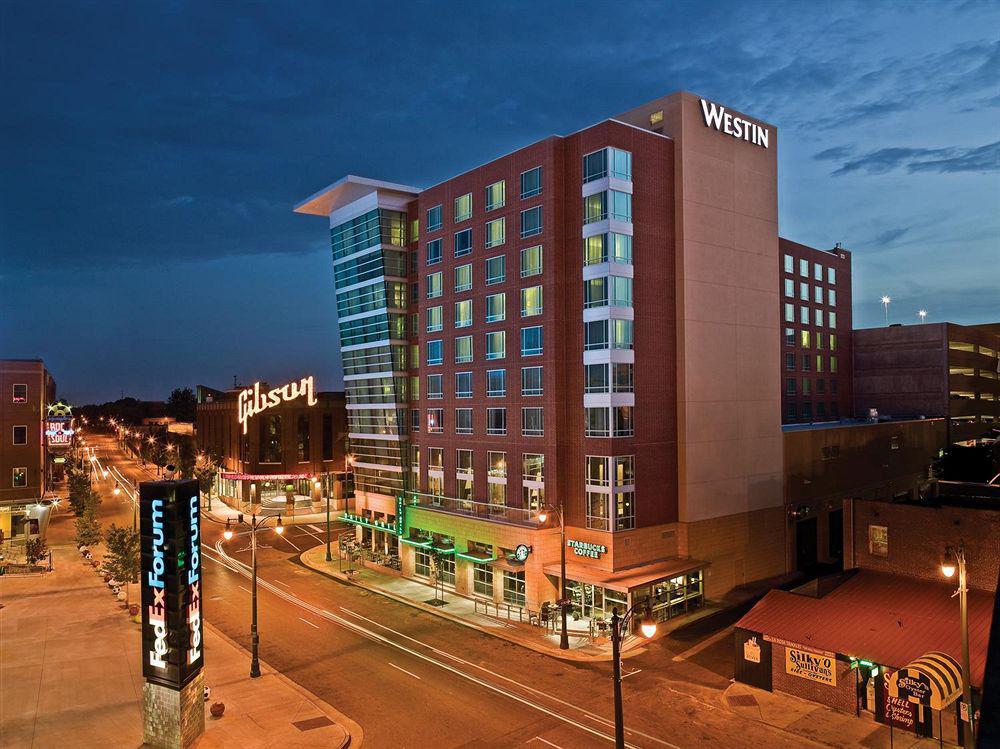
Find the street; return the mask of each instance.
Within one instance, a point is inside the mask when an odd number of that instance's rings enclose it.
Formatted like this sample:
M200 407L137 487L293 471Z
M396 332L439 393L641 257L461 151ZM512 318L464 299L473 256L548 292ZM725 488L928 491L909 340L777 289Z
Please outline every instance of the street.
M266 663L362 724L365 744L374 747L554 746L558 747L609 746L613 741L611 664L570 663L539 654L308 570L296 561L301 552L325 541L322 525L287 526L283 536L268 528L258 536L260 655ZM729 684L732 649L729 626L739 615L733 612L664 637L624 662L626 741L631 747L754 746L804 746L813 744L727 711L720 692ZM208 621L245 647L249 647L250 594L248 537L238 532L229 542L223 541L221 524L203 518L203 545L206 560L205 609ZM131 481L155 478L152 471L125 457L110 437L90 435L101 464ZM131 523L132 507L125 491L114 498L108 482L103 482L102 522ZM54 521L53 538L71 518L66 513Z

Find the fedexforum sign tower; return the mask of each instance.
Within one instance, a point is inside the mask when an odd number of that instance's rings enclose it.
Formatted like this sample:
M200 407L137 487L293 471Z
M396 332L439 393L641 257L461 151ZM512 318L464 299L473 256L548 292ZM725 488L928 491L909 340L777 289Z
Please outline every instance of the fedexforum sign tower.
M200 539L199 488L197 479L177 481L143 482L140 486L142 641L142 669L146 681L143 692L144 743L159 749L182 749L192 744L204 731L203 677L202 670L204 655L203 641Z

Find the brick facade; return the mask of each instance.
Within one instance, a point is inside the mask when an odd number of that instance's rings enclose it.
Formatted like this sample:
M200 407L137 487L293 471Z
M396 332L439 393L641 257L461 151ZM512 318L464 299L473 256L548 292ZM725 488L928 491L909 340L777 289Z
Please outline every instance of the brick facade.
M845 713L854 713L856 709L856 674L847 660L836 660L836 685L829 685L787 673L786 668L786 661L788 646L774 643L772 649L772 686L773 690L791 694L798 697L823 704ZM795 650L802 650L812 653L818 652L805 646L795 646ZM835 659L836 654L824 654Z

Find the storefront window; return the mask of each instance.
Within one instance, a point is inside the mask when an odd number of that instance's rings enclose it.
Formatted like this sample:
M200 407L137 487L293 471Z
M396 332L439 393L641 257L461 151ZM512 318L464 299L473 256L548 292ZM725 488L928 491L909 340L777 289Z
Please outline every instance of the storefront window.
M473 571L473 589L475 594L487 597L492 599L493 595L493 568L488 564L483 564L475 563Z
M418 576L429 578L431 575L431 560L429 552L423 549L417 548L415 551L415 563L414 572Z
M692 572L633 590L633 599L639 601L653 598L652 607L654 618L660 622L689 612L704 604L702 570Z
M297 458L299 462L308 462L310 459L310 442L309 419L307 415L304 414L299 416L297 423Z
M511 604L521 606L525 605L526 600L525 587L525 574L523 570L518 572L504 571L504 589L503 593L504 601Z
M573 607L574 614L586 619L601 619L610 618L613 609L617 607L620 613L624 613L627 609L627 595L623 592L592 584L568 580L567 585L568 594Z
M446 585L454 587L456 580L456 568L454 556L449 555L440 555L438 558L438 568L441 581Z

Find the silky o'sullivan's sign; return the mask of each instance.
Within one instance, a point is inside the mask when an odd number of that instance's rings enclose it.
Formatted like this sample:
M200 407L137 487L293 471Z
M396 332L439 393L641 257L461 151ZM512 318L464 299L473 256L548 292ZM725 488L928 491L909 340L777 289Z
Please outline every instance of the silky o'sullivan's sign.
M835 657L793 648L785 647L786 659L785 666L787 674L832 686L836 686L836 661Z
M202 592L201 583L199 489L197 480L144 482L140 486L141 597L142 605L142 657L143 675L148 680L176 690L180 689L198 674L203 664Z
M283 402L290 402L302 397L306 397L308 406L313 406L318 402L314 394L314 380L313 376L303 378L297 382L293 382L262 392L260 382L255 382L253 386L240 392L238 399L238 421L242 428L243 434L247 433L249 419Z
M742 117L733 114L720 105L701 99L700 102L706 126L714 129L732 137L746 141L765 148L769 148L769 133L768 129Z
M571 549L576 556L587 557L597 559L608 551L605 545L568 539L566 542L567 547Z

